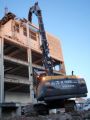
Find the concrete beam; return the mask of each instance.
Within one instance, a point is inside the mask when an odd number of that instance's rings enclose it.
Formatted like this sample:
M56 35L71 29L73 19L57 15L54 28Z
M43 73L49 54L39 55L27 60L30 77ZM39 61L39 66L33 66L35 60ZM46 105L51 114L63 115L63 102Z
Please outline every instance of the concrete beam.
M30 85L30 81L26 80L21 80L19 79L15 80L12 78L13 79L8 78L5 78L5 82L9 83L13 83L24 84Z
M14 72L22 67L23 66L19 66L14 68L9 68L5 70L3 70L7 73L9 71Z
M32 63L36 64L42 61L40 60L42 59L40 59L35 61Z
M16 50L12 52L8 55L10 56L14 56L19 52L21 51L18 50Z
M3 38L0 38L0 103L4 102L4 66L3 53L3 47L4 41L3 43Z
M43 66L35 65L37 64L32 64L32 67L37 68L42 70L46 70L45 69Z
M20 64L26 66L28 66L29 63L18 59L7 56L4 56L4 59L8 61L15 62L13 63Z
M42 66L36 65L37 64L32 64L32 68L33 67L37 69L44 70L46 69ZM54 70L53 72L56 74L61 75L66 75L62 73L63 72L57 71Z
M4 77L5 81L5 82L9 83L13 83L24 84L30 85L30 83L29 79L23 77L19 77L14 75L5 75L5 79Z
M12 46L8 46L8 47L4 49L4 51L5 53L9 51L14 47Z
M15 90L22 87L22 85L18 85L18 86L13 87L7 90L8 92L11 91Z

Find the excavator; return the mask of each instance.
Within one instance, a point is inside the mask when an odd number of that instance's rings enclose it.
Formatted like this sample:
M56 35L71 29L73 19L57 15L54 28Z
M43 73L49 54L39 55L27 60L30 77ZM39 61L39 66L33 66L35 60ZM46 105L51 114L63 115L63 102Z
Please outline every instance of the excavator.
M35 70L33 71L34 83L34 89L35 98L36 98L38 102L34 104L33 105L34 110L39 114L48 114L50 109L65 108L65 111L72 111L76 110L76 105L75 100L70 99L73 98L86 97L87 95L87 88L85 80L74 75L69 76L67 75L55 75L53 71L53 61L50 55L48 42L46 37L46 33L44 27L42 16L42 13L40 8L38 4L38 2L37 2L30 8L29 12L28 17L29 22L32 23L32 14L34 14L36 15L38 19L39 31L41 41L41 45L40 48L42 52L42 59L43 65L45 69L45 71L43 70L37 70L41 73L40 74L36 73Z

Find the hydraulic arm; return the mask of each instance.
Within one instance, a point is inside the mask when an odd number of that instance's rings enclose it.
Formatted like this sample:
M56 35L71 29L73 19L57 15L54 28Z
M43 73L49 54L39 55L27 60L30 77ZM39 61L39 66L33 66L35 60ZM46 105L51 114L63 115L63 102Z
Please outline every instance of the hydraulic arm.
M38 3L34 3L36 4L30 8L28 16L28 19L31 23L32 21L32 14L34 13L37 17L38 18L39 30L41 41L41 49L43 57L43 64L45 68L46 74L50 76L51 75L53 74L53 64L52 59L49 52L49 46L47 40L45 31L43 22L42 15L41 11L38 5Z

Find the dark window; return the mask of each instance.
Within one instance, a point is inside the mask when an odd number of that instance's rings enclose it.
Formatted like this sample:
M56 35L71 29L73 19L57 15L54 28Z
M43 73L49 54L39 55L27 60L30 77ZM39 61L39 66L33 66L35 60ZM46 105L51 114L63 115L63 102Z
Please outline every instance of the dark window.
M25 26L23 29L23 33L26 37L27 35L27 30Z
M29 31L29 37L34 40L37 40L36 32L34 32L30 30Z
M14 28L16 32L19 32L19 24L17 23L15 23L15 28Z

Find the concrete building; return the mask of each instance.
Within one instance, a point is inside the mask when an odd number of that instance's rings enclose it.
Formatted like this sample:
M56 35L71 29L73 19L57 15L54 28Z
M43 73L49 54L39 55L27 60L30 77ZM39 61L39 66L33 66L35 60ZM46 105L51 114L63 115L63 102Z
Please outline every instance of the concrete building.
M0 113L4 112L3 111L7 113L8 108L10 108L9 112L12 110L19 110L18 107L18 106L26 104L32 102L33 98L33 76L31 75L33 72L33 68L37 68L44 69L42 62L42 54L40 48L40 39L39 32L38 28L25 19L19 19L12 13L7 13L0 21ZM46 31L47 38L49 45L50 52L51 56L53 59L54 63L54 67L53 67L55 75L56 74L61 74L61 75L65 74L65 70L63 57L61 47L60 40L47 32Z

